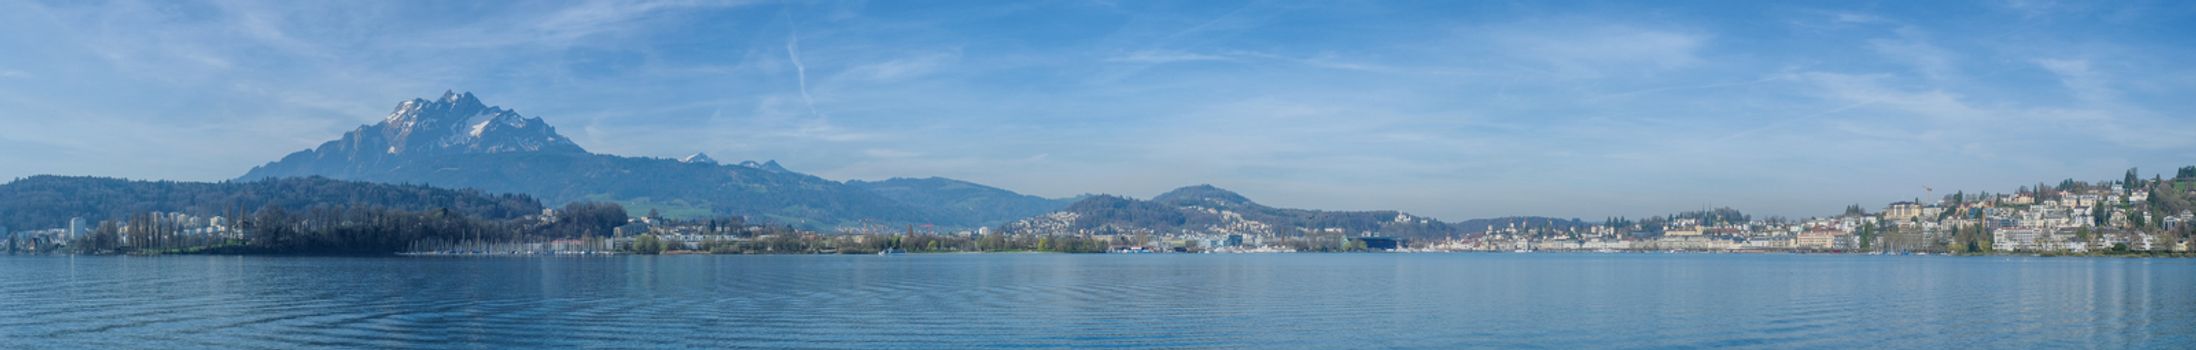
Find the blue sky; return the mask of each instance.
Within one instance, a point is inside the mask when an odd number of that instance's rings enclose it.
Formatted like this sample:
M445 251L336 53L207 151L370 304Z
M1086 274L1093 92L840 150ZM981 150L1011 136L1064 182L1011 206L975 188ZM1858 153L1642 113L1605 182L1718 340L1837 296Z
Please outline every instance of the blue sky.
M2196 3L2183 1L1571 2L884 1L880 2L40 2L0 2L0 178L55 174L191 180L221 180L382 117L400 100L458 90L548 121L592 152L667 158L703 150L721 160L778 159L790 168L834 179L946 176L1049 197L1108 192L1144 198L1181 185L1212 183L1276 206L1330 209L1397 209L1451 220L1509 215L1642 216L1718 205L1787 216L1833 214L1852 202L1870 206L1924 195L1923 188L2002 191L2052 178L2115 179L2129 166L2153 174L2196 163L2196 44Z

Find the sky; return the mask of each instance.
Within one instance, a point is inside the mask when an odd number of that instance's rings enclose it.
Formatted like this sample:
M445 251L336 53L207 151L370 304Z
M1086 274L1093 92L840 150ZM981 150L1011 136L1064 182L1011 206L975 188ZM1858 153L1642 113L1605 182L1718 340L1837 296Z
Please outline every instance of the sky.
M1103 193L1146 198L1182 185L1215 184L1273 206L1341 210L1394 209L1450 220L1517 215L1603 218L1732 206L1758 215L1811 216L1962 190L2004 192L2043 181L2116 179L2133 166L2149 177L2196 161L2196 1L1828 1L1824 2L1308 1L449 2L401 1L0 1L0 179L47 174L220 181L384 117L402 100L459 91L548 122L591 152L673 158L701 151L726 161L775 159L794 170L838 180L942 176L1048 197Z

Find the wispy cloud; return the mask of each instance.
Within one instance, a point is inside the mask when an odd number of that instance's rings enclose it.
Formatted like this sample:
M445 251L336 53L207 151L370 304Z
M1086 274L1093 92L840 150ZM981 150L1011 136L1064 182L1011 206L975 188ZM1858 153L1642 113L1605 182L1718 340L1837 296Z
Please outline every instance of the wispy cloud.
M1949 51L1930 43L1918 29L1908 26L1897 30L1898 36L1894 38L1874 39L1868 41L1870 49L1877 53L1895 61L1908 65L1925 77L1932 80L1944 80L1956 73L1955 55Z
M1528 21L1488 27L1473 27L1466 30L1465 35L1483 40L1494 48L1493 54L1508 56L1527 66L1552 73L1554 78L1598 78L1613 75L1649 73L1692 66L1704 62L1697 55L1711 40L1713 36L1685 30L1603 22L1581 19L1567 19L1550 21Z
M864 155L876 158L908 158L921 156L921 153L903 150L891 149L874 148L862 150Z
M859 65L847 68L839 76L840 78L871 82L888 82L919 78L946 68L961 58L961 52L955 51L917 53L897 57L881 62Z
M1163 50L1139 50L1107 59L1107 61L1114 62L1146 63L1153 64L1205 61L1225 61L1232 60L1232 58L1219 55Z
M2076 59L2047 59L2035 59L2035 64L2057 76L2062 84L2075 96L2086 102L2097 103L2109 103L2115 100L2115 94L2106 82L2101 79L2091 68L2088 60Z

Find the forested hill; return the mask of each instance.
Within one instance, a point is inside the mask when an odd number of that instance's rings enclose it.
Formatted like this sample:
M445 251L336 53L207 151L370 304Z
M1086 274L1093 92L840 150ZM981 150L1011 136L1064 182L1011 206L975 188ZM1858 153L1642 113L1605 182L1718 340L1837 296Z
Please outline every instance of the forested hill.
M1444 237L1461 232L1458 228L1443 222L1396 211L1334 211L1276 208L1259 204L1239 194L1209 185L1198 185L1180 188L1157 196L1148 201L1116 196L1093 196L1067 206L1056 213L1025 219L1009 225L1012 230L1055 233L1086 232L1227 233L1296 236L1309 234L1382 235L1418 238Z
M896 178L872 182L855 180L846 182L849 186L865 190L892 200L930 210L932 218L938 218L937 223L984 226L996 225L1061 209L1080 198L1049 199L970 182L938 177L924 178Z
M210 183L201 182L147 181L89 177L35 176L0 185L0 224L16 230L65 227L72 217L84 218L88 223L123 219L130 216L154 212L186 213L191 215L237 217L273 207L292 212L307 212L316 208L327 209L369 208L420 212L446 210L448 214L494 220L510 219L541 212L543 205L530 196L510 194L490 194L475 190L455 190L416 185L403 185L342 181L316 177L268 179L259 181Z

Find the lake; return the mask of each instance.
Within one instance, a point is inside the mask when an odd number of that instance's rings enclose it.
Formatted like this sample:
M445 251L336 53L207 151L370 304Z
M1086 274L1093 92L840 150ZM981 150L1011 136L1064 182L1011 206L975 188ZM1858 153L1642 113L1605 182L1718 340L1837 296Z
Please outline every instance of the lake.
M147 257L0 256L0 348L494 348L874 348L909 349L1030 348L1641 348L2196 348L2196 260L2170 259L1688 254L1376 254L1148 255L960 254L883 256L643 256L580 258L342 258L190 256Z

